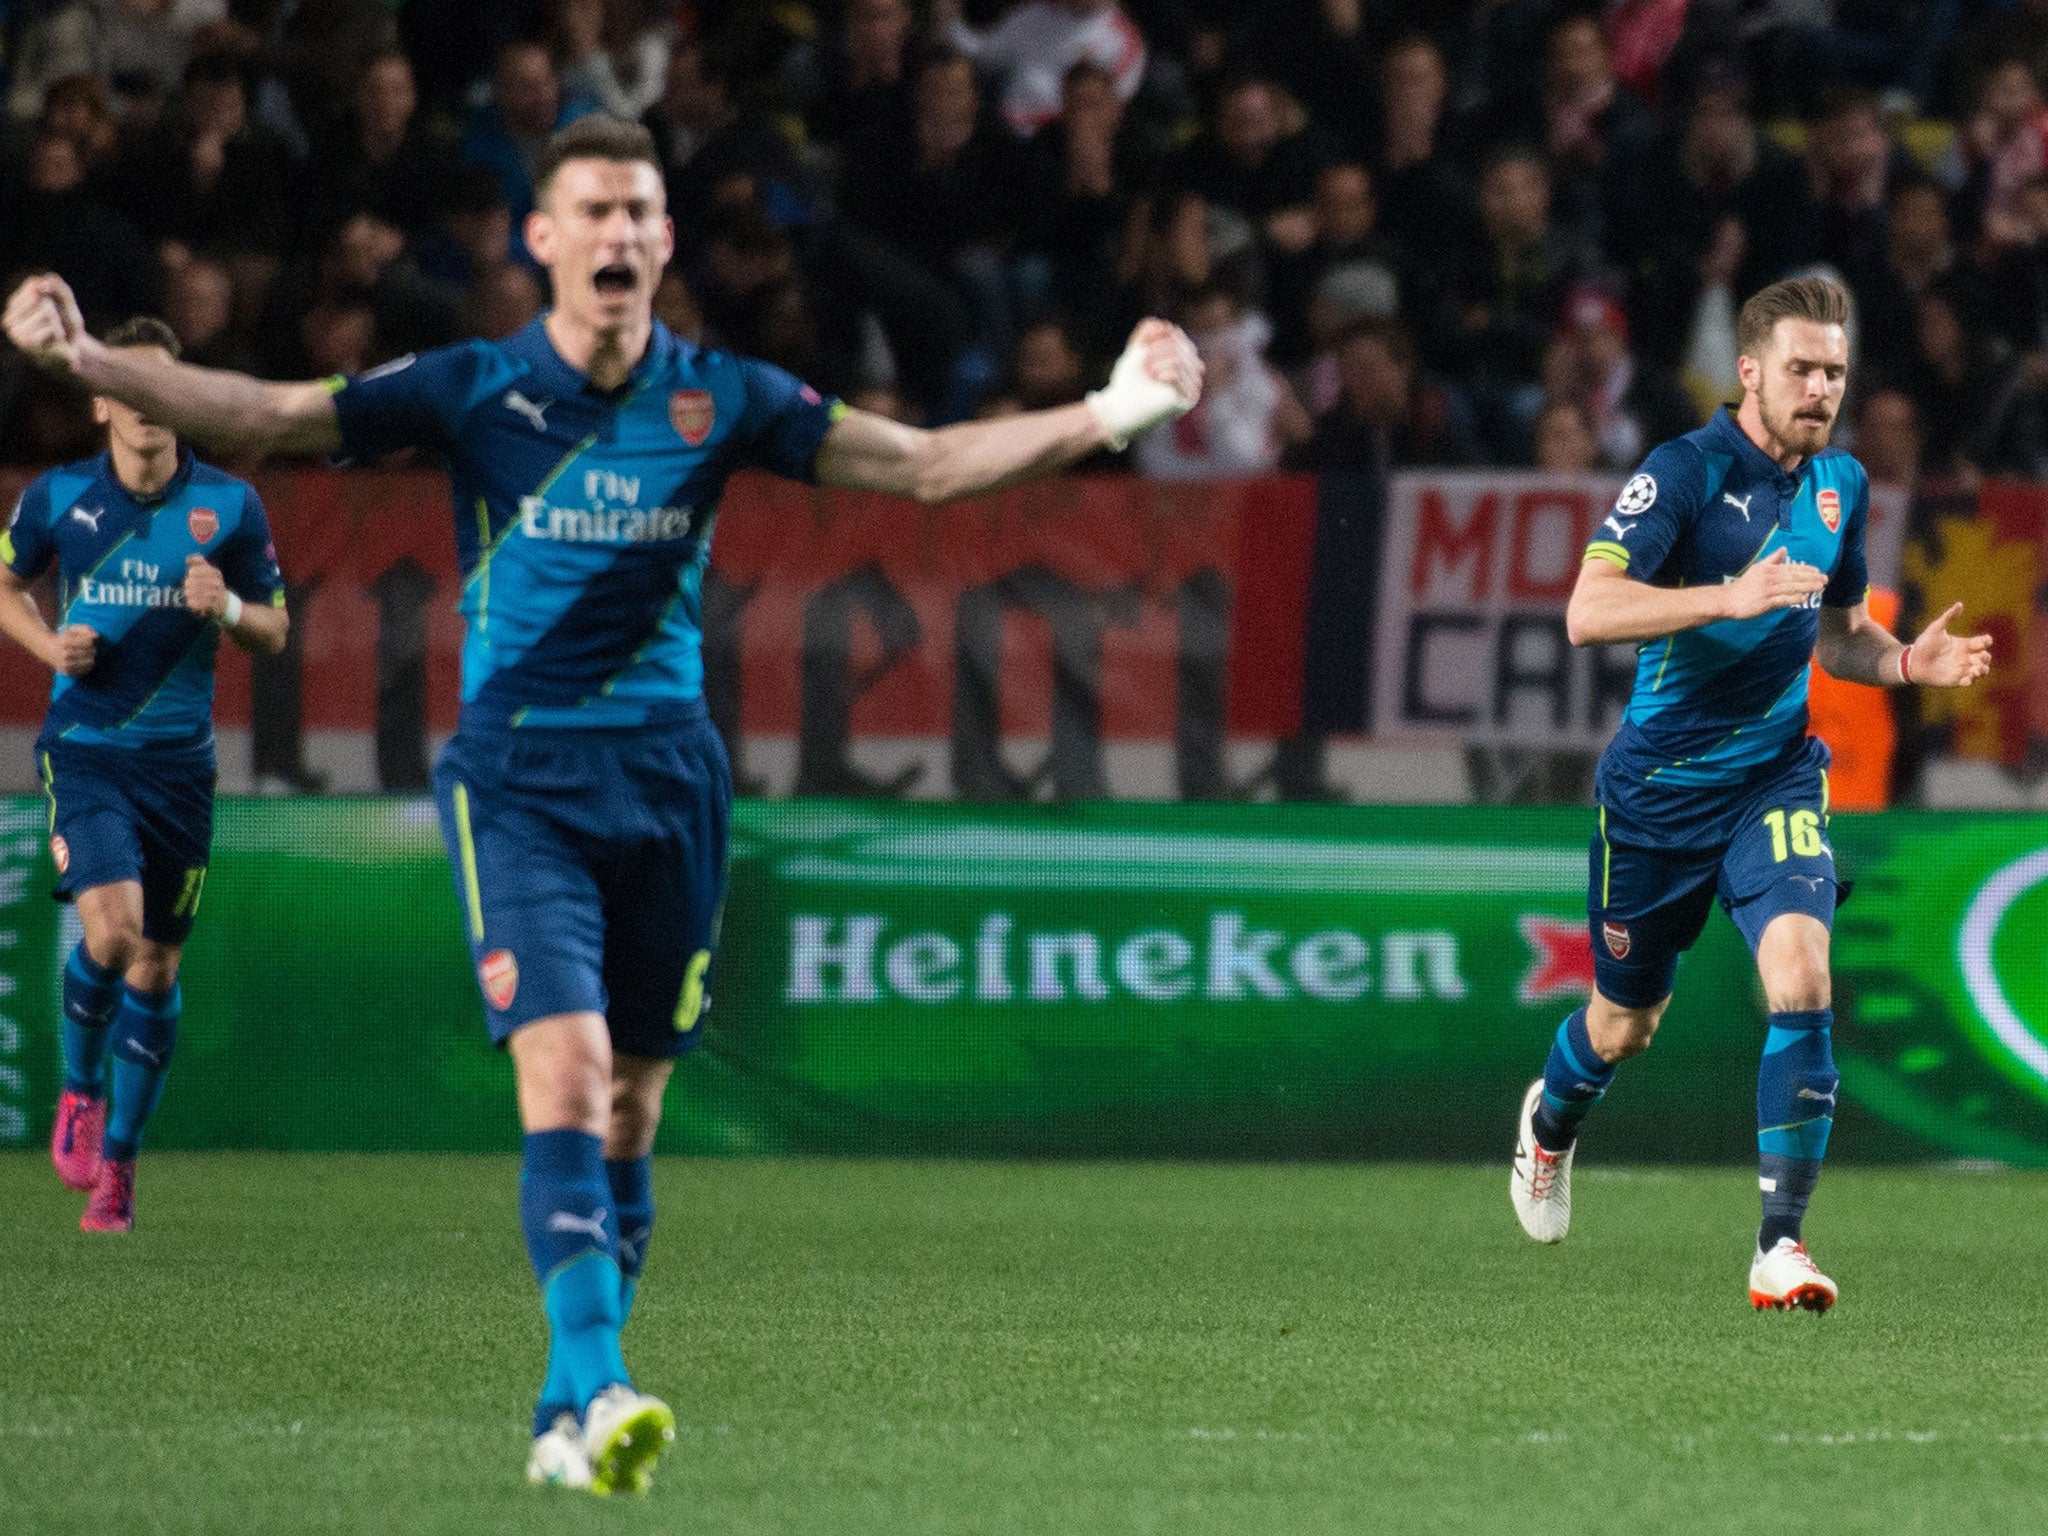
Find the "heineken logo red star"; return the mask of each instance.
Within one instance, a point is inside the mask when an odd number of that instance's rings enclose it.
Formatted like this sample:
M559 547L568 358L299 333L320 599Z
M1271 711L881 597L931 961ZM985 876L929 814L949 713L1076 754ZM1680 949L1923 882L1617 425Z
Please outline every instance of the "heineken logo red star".
M492 1007L500 1012L509 1008L516 995L518 983L518 966L515 958L509 950L500 949L489 952L480 962L478 972L482 990Z
M1583 920L1563 920L1539 914L1522 914L1516 919L1522 936L1531 949L1532 961L1518 984L1518 1001L1530 1005L1556 997L1591 995L1594 983L1593 955L1589 935Z
M202 545L209 543L218 532L219 520L216 511L208 507L193 507L188 514L188 528L195 541Z
M669 398L669 415L672 425L680 437L692 447L701 446L709 437L715 424L715 402L710 392L700 389L674 391Z

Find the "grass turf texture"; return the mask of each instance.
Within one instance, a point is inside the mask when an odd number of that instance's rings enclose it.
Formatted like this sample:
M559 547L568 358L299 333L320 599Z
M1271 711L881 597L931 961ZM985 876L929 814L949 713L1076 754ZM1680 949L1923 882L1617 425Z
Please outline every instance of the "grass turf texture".
M2047 1426L2039 1341L2048 1327L2042 1176L1836 1169L1823 1181L1813 1225L1817 1255L1845 1288L1835 1315L1753 1315L1744 1288L1755 1195L1745 1171L1581 1170L1572 1238L1558 1250L1530 1245L1513 1225L1502 1168L663 1161L651 1272L625 1342L641 1381L676 1406L679 1440L648 1503L527 1489L520 1477L543 1331L517 1231L511 1159L158 1155L144 1159L134 1236L88 1238L44 1160L0 1156L0 1526L11 1532L605 1532L1002 1533L1480 1531L2015 1531L2048 1529Z

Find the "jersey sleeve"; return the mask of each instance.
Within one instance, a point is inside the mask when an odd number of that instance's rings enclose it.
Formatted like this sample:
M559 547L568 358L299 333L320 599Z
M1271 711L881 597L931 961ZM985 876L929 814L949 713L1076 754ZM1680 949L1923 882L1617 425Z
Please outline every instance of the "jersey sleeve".
M1850 509L1836 566L1822 595L1823 606L1852 609L1867 597L1870 585L1866 558L1865 535L1869 512L1869 476L1858 467L1853 505Z
M285 586L278 562L273 536L262 503L253 488L246 488L241 519L235 531L220 549L218 561L228 588L246 603L281 608L285 607Z
M40 577L49 564L55 549L51 523L51 504L47 480L39 477L25 489L16 504L5 532L0 534L0 560L17 576L30 580Z
M1655 580L1681 537L1697 518L1705 493L1706 466L1699 450L1679 439L1655 448L1624 487L1586 548L1585 557L1605 560L1641 581Z
M449 450L464 418L482 400L509 381L513 371L498 352L480 343L466 342L400 358L351 379L337 377L326 382L334 394L343 459L369 461L406 447Z
M776 366L750 359L738 360L746 393L741 421L735 436L740 463L805 483L813 482L815 457L828 431L842 416L846 408Z

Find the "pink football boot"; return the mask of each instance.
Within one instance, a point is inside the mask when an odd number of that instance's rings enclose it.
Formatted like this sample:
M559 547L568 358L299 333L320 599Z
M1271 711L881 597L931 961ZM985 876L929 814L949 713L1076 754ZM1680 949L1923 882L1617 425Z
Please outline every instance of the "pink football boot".
M135 1161L105 1160L86 1209L80 1219L80 1230L90 1232L126 1232L133 1228Z
M67 1091L60 1095L51 1142L51 1158L62 1182L72 1190L90 1190L96 1186L102 1165L102 1146L107 1110L106 1099Z

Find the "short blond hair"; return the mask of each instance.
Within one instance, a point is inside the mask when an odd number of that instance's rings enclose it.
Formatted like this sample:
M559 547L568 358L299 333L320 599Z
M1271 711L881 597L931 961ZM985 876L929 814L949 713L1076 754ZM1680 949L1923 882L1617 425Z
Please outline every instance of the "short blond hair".
M1849 295L1844 287L1826 278L1799 277L1780 280L1758 291L1745 302L1739 314L1736 329L1738 354L1751 357L1759 357L1780 321L1791 319L1846 326L1849 316Z

